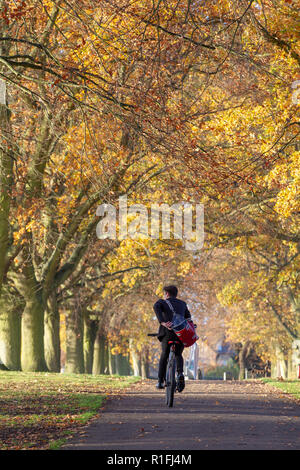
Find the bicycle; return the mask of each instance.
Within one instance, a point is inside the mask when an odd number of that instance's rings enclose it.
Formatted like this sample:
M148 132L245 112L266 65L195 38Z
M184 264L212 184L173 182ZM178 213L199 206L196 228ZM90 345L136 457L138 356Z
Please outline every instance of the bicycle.
M177 388L175 373L176 375L176 363L175 350L176 344L178 344L181 342L172 340L167 343L171 344L170 351L167 364L166 375L166 405L169 407L173 407L174 397L175 392ZM154 334L149 333L148 336L156 337L158 333L152 333Z

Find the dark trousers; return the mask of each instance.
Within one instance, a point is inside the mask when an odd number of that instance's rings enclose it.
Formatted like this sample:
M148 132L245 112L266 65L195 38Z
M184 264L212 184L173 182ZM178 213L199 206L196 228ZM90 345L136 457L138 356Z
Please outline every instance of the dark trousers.
M169 355L171 345L167 342L171 340L169 336L166 336L162 339L161 344L162 350L160 359L159 363L158 376L158 380L160 381L165 381L167 362ZM176 344L175 347L176 366L178 374L179 373L183 373L183 360L182 353L184 349L184 347L182 343L180 344Z

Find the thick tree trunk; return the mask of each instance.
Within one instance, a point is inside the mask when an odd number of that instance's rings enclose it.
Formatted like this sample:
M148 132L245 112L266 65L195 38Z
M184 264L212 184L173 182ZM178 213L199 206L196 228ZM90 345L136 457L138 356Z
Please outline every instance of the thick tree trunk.
M45 323L44 341L45 345L45 358L48 369L51 372L60 372L61 365L60 358L61 354L60 339L60 319L58 306L57 301L56 292L52 292L47 302L47 306L44 319Z
M26 371L30 372L37 371L47 371L47 368L44 356L44 306L41 298L37 293L32 293L32 296L27 299L22 316L21 335L21 365L22 371Z
M117 354L115 359L116 363L116 374L123 376L127 376L130 375L130 366L129 362L128 357L127 355Z
M79 310L77 311L73 311L68 314L66 318L66 358L65 373L84 373L84 367L83 344L83 323L82 314Z
M44 355L44 322L45 302L43 298L43 293L41 284L37 281L33 267L31 254L27 244L25 245L21 255L18 256L21 258L21 271L17 273L10 271L10 276L13 280L16 288L25 301L25 306L22 314L21 331L21 367L22 371L31 372L47 371L47 368Z
M97 325L95 321L90 319L89 313L85 311L84 316L84 334L83 343L84 365L84 369L86 374L92 374L93 370L94 353L95 347L95 341L97 329Z
M20 301L15 299L14 305L12 302L11 296L5 294L3 290L0 300L0 359L6 368L10 370L21 370L21 317L24 304Z

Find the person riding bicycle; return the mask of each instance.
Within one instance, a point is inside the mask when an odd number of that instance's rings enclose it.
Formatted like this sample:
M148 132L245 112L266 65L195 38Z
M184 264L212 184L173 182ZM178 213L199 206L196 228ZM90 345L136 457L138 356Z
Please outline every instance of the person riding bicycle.
M175 348L175 352L177 368L177 389L180 393L184 389L185 383L183 369L184 360L183 359L182 354L184 346L178 337L172 329L172 322L173 314L171 309L166 301L170 302L174 310L185 318L191 318L191 315L185 302L177 298L178 290L176 286L171 285L163 287L164 299L159 299L153 306L155 313L160 324L157 338L161 342L162 350L159 363L158 376L158 381L156 388L160 389L164 388L167 363L170 350L170 346L169 341L177 341Z

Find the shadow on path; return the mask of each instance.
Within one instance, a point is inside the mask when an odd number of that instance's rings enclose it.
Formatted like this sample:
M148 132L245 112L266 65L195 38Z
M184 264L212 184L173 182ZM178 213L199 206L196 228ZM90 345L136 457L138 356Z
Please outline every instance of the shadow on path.
M87 428L84 439L73 438L62 448L68 450L86 450L90 449L105 450L186 450L205 449L242 450L291 450L300 449L300 407L298 403L286 397L282 397L280 393L259 382L187 381L185 390L180 394L176 393L174 408L166 408L164 391L155 390L155 381L148 381L135 386L118 398L108 399L100 417Z

